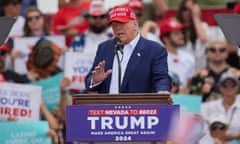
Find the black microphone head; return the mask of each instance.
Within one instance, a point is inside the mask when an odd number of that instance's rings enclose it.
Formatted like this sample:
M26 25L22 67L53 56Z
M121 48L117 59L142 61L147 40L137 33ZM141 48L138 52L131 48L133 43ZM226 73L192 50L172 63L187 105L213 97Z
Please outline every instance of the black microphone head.
M123 50L123 46L121 41L119 37L115 37L113 41L114 41L114 46L116 51L120 50L122 54Z
M121 41L119 37L115 37L114 40L114 45L121 44Z

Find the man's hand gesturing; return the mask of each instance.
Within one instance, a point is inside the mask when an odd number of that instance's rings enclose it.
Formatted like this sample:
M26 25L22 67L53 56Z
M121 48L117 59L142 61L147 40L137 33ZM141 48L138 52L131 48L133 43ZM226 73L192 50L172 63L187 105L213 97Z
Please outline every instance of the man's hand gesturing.
M99 63L94 69L92 72L92 84L95 84L104 80L108 75L112 73L112 70L111 69L106 71L104 69L105 65L105 61L104 60L100 62Z

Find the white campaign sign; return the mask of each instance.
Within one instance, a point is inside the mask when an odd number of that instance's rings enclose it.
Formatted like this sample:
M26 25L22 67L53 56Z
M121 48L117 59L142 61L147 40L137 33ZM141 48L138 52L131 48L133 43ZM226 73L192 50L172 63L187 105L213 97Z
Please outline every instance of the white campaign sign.
M27 72L26 63L28 59L28 57L32 49L35 44L40 38L41 37L19 37L14 39L14 49L19 50L21 51L22 55L21 57L17 58L15 58L14 63L14 71L20 74L26 74ZM60 36L49 36L43 37L51 41L55 44L59 46L60 48L64 48L66 44L65 43L65 37L61 35L62 36L58 35Z
M69 87L69 89L77 89L84 90L85 88L85 78L92 66L93 60L95 53L89 54L91 53L84 53L84 54L80 52L67 52L65 56L64 72L64 76L70 79L71 80L71 84Z
M0 83L0 120L7 120L10 116L15 117L19 120L39 120L40 112L40 107L42 88L40 88L42 87L23 84L4 83Z

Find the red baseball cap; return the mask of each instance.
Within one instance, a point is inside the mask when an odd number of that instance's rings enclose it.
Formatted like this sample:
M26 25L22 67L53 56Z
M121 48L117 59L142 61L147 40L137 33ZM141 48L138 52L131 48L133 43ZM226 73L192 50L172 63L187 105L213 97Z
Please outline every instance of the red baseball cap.
M185 28L185 25L178 23L176 20L172 19L165 19L167 20L163 20L160 24L160 37L162 37L166 34L173 31L180 30Z
M131 20L135 20L137 19L136 16L135 12L128 6L117 6L113 7L109 13L109 23L113 22L114 21L125 23L130 21Z
M90 5L89 13L88 14L93 16L97 16L106 14L107 12L104 6L104 5L103 1L97 0L99 1L92 1Z
M144 6L142 2L142 0L129 0L127 4L128 6L132 8L136 8L142 10L143 10Z

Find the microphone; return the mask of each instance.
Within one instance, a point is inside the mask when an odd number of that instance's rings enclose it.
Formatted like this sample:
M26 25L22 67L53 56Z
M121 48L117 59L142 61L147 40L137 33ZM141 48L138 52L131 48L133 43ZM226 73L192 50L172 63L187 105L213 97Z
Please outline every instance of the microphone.
M115 37L114 39L114 43L115 51L119 51L118 50L122 53L120 54L123 54L123 43L122 45L121 41L119 37Z
M115 37L114 40L115 53L117 57L118 65L118 91L120 94L121 90L121 78L122 80L121 75L122 71L121 68L122 70L121 66L121 62L120 57L118 51L120 51L123 56L123 43L122 45L121 41L119 37Z

